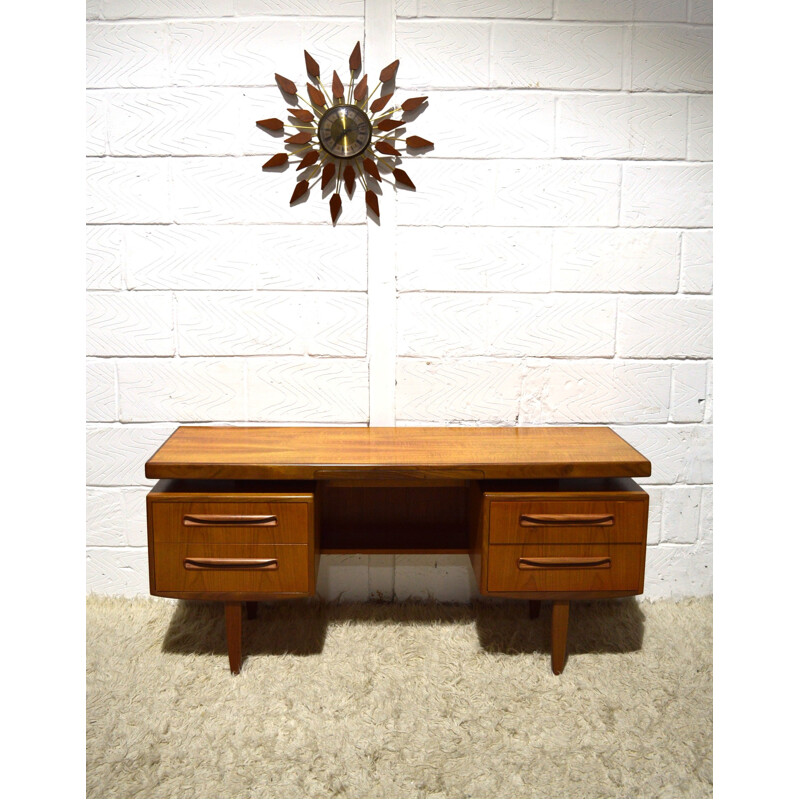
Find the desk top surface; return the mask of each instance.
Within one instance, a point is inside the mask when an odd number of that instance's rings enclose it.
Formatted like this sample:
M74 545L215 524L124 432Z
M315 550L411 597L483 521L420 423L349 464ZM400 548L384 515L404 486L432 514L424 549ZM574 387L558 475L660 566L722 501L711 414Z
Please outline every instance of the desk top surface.
M184 478L302 480L370 477L484 479L650 476L650 462L608 427L413 428L409 427L223 427L183 426L178 428L145 465L147 478Z

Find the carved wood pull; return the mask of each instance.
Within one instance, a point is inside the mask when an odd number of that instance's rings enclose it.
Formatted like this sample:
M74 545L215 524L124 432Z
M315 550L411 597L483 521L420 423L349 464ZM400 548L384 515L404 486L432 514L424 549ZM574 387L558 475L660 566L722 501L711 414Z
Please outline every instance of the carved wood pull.
M536 515L522 514L520 518L520 526L525 527L550 526L612 526L614 522L614 514L601 515L595 514L540 514Z
M521 570L532 569L546 569L561 568L565 569L572 568L610 568L611 564L611 557L521 557L518 561L518 568Z
M222 558L186 557L183 563L186 570L227 569L258 570L278 570L278 560L275 558L266 558L254 559L242 558L238 559L232 558Z
M265 527L277 525L277 515L236 515L214 514L189 514L183 516L183 526L228 526L251 527Z

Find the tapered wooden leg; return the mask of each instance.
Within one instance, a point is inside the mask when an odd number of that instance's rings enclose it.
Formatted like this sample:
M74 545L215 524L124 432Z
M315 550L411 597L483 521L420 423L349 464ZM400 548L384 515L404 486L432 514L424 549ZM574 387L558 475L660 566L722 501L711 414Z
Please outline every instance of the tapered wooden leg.
M551 661L553 673L557 675L562 673L566 659L566 651L569 610L569 600L557 600L553 601L551 635Z
M539 617L541 608L541 601L535 600L529 600L529 619L536 619Z
M242 627L243 605L241 602L225 602L225 615L227 644L230 668L232 674L237 674L240 672L242 663Z
M257 601L246 601L246 615L248 620L256 619L257 615Z

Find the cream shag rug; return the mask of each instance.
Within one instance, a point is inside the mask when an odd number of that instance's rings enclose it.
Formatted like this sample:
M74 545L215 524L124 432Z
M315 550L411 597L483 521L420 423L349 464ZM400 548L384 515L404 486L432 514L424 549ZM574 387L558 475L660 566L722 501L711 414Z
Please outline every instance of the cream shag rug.
M510 798L515 797L711 797L712 784L712 599L649 603L632 600L572 604L566 672L554 677L549 664L549 604L543 604L541 619L529 621L526 602L477 603L467 606L417 603L332 605L303 601L259 605L259 619L244 622L245 663L237 677L228 673L222 605L90 596L87 600L87 797L205 798L384 797Z

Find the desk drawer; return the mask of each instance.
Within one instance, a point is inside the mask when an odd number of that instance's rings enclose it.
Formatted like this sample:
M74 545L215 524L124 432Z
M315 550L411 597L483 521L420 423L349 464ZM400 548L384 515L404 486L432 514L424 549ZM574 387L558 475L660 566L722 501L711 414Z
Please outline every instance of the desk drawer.
M647 512L647 495L641 493L630 499L570 499L554 497L529 498L512 501L492 500L490 506L489 543L494 544L578 543L630 543L640 544L646 540Z
M155 590L160 593L176 592L187 593L227 592L307 594L314 590L310 578L309 548L304 545L234 545L167 542L160 545L154 553Z
M201 501L161 501L152 503L153 542L190 542L194 543L255 545L260 544L309 544L313 539L313 507L310 502L253 501L209 500Z
M630 544L617 545L599 544L541 544L537 545L493 545L488 548L488 592L586 592L603 591L642 592L645 546Z

